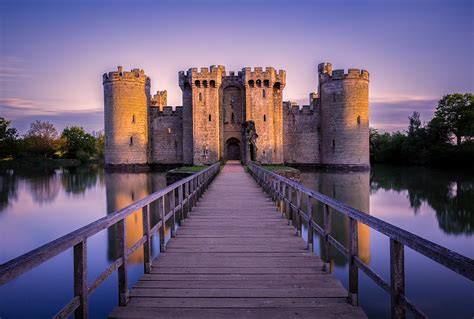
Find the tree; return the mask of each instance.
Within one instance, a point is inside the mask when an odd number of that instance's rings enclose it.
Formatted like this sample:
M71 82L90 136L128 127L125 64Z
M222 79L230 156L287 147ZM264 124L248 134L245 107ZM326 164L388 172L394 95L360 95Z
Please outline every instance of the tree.
M88 159L96 153L96 143L95 139L92 135L88 133L81 127L75 126L70 127L66 127L63 131L61 137L63 140L64 156L68 158L75 158L79 159L84 160Z
M24 139L25 146L30 155L39 155L44 158L51 157L55 153L59 146L59 142L57 130L52 123L46 121L44 122L37 120L31 124L30 128L26 134Z
M0 158L5 157L12 156L15 152L16 147L17 143L18 134L15 128L10 127L11 122L0 116Z
M461 144L462 137L474 137L474 95L470 93L463 94L455 93L446 95L439 101L435 113L435 118L447 129L448 133L453 134L456 138L456 143L457 145Z

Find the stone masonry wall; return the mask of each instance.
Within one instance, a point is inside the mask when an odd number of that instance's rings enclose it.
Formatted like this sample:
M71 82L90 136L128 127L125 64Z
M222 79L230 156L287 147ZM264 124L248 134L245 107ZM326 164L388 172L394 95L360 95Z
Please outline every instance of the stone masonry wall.
M150 162L154 164L183 164L183 126L182 107L177 107L173 112L172 107L165 106L161 112L159 108L151 107L150 110Z
M148 159L148 103L150 96L150 80L145 74L143 70L136 69L126 72L119 66L117 71L108 73L103 75L104 97L104 117L105 139L105 163L108 165L131 164L146 164Z
M326 68L331 64L321 64L319 70L321 115L321 120L322 164L337 165L370 166L369 157L369 109L368 105L369 97L369 75L367 71L356 69L349 69L347 73L342 70L338 70L332 71L332 67Z
M284 155L284 162L290 164L313 164L320 163L320 152L318 122L318 112L311 107L313 106L306 105L301 108L297 105L288 102L284 102L283 107L283 115Z
M286 76L285 71L281 70L277 73L274 68L268 67L263 71L261 67L256 67L253 72L250 67L242 70L245 91L246 121L252 120L255 124L256 130L258 136L256 144L257 147L256 160L262 163L267 164L283 163L283 119L282 96L282 91L286 83Z

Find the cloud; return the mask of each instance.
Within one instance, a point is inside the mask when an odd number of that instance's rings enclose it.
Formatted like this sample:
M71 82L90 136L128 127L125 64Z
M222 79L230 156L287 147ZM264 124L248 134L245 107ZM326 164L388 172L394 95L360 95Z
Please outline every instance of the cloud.
M399 130L406 130L408 126L408 117L415 111L420 112L420 120L427 122L432 118L438 102L438 98L428 97L373 97L370 102L370 126L386 132L391 132Z
M31 75L28 73L25 60L19 57L7 56L0 56L0 82L10 82L23 79Z
M82 126L89 131L98 131L103 130L103 109L97 107L77 109L65 109L57 106L57 104L51 104L51 101L45 102L13 97L8 98L0 98L0 116L12 121L12 125L22 134L27 131L31 123L37 120L48 121L54 124L59 131L63 129L67 126L77 125Z

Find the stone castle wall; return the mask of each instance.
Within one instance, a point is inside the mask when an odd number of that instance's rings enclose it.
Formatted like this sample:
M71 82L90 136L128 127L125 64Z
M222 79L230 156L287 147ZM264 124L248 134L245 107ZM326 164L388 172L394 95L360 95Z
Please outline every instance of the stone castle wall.
M182 107L178 107L173 111L171 106L164 106L161 111L156 107L150 107L150 163L155 164L183 164L183 118Z
M253 72L250 68L244 68L242 71L245 90L246 121L254 121L258 137L256 143L257 149L256 156L256 160L265 164L270 164L283 163L283 118L282 91L286 83L286 72L281 69L278 73L274 68L268 67L263 71L261 67L256 67Z
M150 99L150 81L143 71L136 69L125 73L120 66L118 71L103 75L106 148L106 164L211 164L227 157L227 148L230 154L244 154L241 126L247 121L254 121L257 135L255 160L264 164L317 164L330 165L369 166L368 86L370 77L367 71L355 69L333 71L330 62L318 66L319 85L318 93L310 93L310 106L296 107L290 103L282 103L282 93L286 83L286 74L284 70L277 71L273 68L245 68L237 74L231 72L227 75L223 66L216 66L179 72L179 83L183 95L183 107L177 107L175 111L167 105L167 91L159 91Z
M105 139L105 163L109 165L126 164L146 164L148 161L148 105L150 97L150 79L145 75L144 70L134 69L129 72L123 71L122 67L118 67L118 71L108 73L103 75L104 97L104 117Z
M290 164L309 164L320 163L320 158L319 117L318 109L306 104L302 107L288 102L284 102L283 107L283 125L284 145L284 162Z
M366 70L353 69L349 69L347 73L342 70L336 70L332 71L332 66L328 63L319 65L320 96L321 114L321 145L322 143L321 160L322 164L333 165L343 165L366 166L370 166L369 155L369 92L368 88L369 84L369 74Z

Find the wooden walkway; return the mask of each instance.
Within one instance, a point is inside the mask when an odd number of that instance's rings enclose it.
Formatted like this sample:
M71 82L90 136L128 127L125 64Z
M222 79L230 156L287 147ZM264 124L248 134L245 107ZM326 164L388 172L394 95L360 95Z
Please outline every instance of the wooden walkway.
M152 273L143 275L130 292L130 300L126 307L115 307L109 318L274 318L366 318L361 308L351 306L346 300L347 292L334 276L323 271L320 258L306 250L306 244L277 212L272 202L238 163L228 163L212 183L183 226L179 228L176 238L172 238L167 244L167 250L152 263Z

